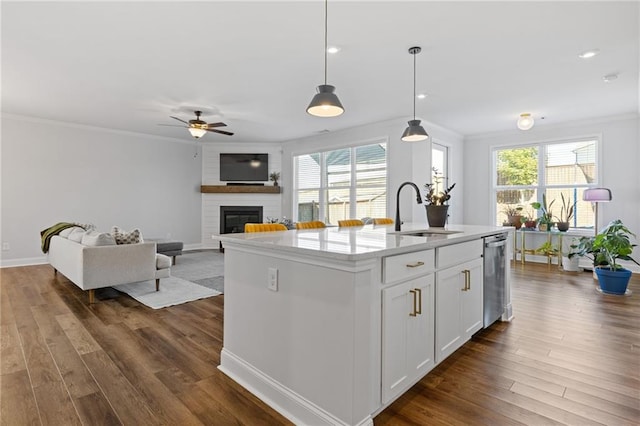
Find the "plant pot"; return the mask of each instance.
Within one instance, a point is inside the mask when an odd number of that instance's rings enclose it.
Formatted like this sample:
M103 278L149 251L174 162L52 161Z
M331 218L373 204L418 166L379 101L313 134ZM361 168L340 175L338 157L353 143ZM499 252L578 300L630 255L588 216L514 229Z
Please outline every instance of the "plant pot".
M529 229L535 229L536 227L536 223L538 223L534 220L529 220L531 221L525 221L525 227Z
M632 274L630 270L624 269L611 270L609 267L597 267L595 271L598 277L601 291L606 294L623 295L626 293L628 284Z
M577 256L570 258L567 256L563 256L562 259L562 267L564 271L576 272L581 270L579 266L579 257Z
M518 215L514 215L512 216L508 216L508 222L517 229L519 229L522 227L522 223L521 220L522 216Z
M541 231L547 231L548 229L548 224L544 223L539 223L538 226L538 230Z
M557 222L556 225L559 231L565 232L569 229L570 225L570 223L568 222Z
M447 221L448 215L448 205L427 205L425 206L428 223L430 227L444 227Z

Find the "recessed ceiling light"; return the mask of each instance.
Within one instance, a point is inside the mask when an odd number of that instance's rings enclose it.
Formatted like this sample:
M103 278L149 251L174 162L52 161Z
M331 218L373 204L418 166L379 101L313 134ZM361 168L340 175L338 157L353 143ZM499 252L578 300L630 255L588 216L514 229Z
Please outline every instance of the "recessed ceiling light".
M603 81L607 83L608 83L617 79L619 74L613 73L611 74L610 74L603 76Z
M593 50L588 50L583 52L578 55L579 58L586 59L592 58L599 54L601 50L597 49L591 49Z
M340 47L336 46L331 46L327 47L327 53L333 54L338 53L341 49Z
M416 98L417 97L419 99L424 99L429 95L423 93L417 94Z

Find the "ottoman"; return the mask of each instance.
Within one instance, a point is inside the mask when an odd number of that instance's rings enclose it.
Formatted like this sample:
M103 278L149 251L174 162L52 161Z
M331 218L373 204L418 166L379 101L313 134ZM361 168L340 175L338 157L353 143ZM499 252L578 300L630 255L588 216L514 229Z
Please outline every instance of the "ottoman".
M156 242L156 251L157 253L172 257L172 264L175 265L176 263L176 256L182 255L183 246L183 242L163 239L145 239L145 242Z

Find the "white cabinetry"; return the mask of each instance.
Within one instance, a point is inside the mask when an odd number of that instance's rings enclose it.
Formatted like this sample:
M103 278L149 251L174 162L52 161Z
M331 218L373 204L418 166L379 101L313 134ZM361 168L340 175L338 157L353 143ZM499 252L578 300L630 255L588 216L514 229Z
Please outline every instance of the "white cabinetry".
M435 298L436 312L436 347L436 362L440 362L469 340L474 333L482 328L483 322L483 264L479 252L476 259L440 270L436 274L436 294Z
M382 403L389 402L402 393L428 372L434 365L434 321L435 317L434 294L434 286L435 250L426 250L383 258L383 283L399 283L382 289Z
M383 403L390 401L423 376L434 366L434 275L430 274L383 290L382 301L383 305L382 362L382 399Z

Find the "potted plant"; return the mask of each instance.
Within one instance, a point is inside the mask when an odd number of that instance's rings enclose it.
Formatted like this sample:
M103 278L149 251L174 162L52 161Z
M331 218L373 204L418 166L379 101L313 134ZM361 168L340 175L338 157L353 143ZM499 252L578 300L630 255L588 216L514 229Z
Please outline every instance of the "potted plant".
M507 205L502 211L507 217L507 224L511 226L515 226L516 229L520 229L522 225L522 215L521 213L524 207L520 206L515 206Z
M560 216L557 216L558 221L556 225L559 231L567 231L569 228L571 219L573 218L575 206L575 201L570 206L570 199L565 199L564 195L565 194L561 193L561 197L562 205L560 212Z
M542 197L543 203L535 202L531 203L531 206L535 209L540 210L541 214L537 219L538 225L538 229L541 231L549 231L553 226L553 216L551 210L552 206L556 199L552 200L547 206L546 194L543 194Z
M582 270L579 266L579 256L576 256L578 253L576 248L578 243L578 238L573 238L568 252L563 251L562 256L562 267L564 271L569 271L574 272Z
M428 223L430 227L444 227L448 216L448 207L447 202L450 198L450 193L456 184L454 183L448 188L443 185L444 177L434 166L433 171L433 182L424 185L427 193L425 197L425 205Z
M621 295L625 295L631 275L631 271L621 266L617 260L625 260L640 264L630 256L636 244L632 244L630 238L636 236L617 218L606 226L595 237L581 237L577 243L571 246L574 252L569 254L569 257L578 256L585 256L592 260L602 293Z
M270 180L274 182L273 185L274 186L278 186L278 181L280 177L280 173L278 172L272 172L270 175Z

